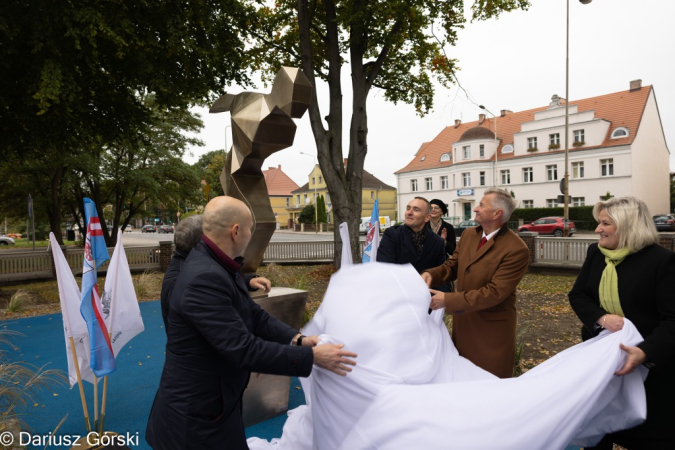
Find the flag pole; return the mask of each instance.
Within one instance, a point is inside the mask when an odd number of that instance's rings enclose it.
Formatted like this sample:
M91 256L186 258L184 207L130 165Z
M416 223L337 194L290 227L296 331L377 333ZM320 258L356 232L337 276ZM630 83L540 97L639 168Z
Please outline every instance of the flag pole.
M98 427L98 391L97 387L98 383L98 378L95 374L94 377L93 381L94 401L94 429L95 431Z
M102 402L100 419L99 424L99 432L102 436L104 432L104 425L106 406L106 402L108 382L108 374L104 378L103 387Z
M77 378L83 410L87 432L90 433L91 431L91 425L87 407L79 366L73 337L71 336L69 337L71 348Z

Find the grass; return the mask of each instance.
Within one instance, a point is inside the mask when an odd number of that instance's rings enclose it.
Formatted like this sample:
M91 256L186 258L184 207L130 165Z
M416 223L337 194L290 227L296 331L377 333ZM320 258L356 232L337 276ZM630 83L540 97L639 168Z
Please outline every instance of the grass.
M18 289L11 297L7 307L7 312L17 312L29 305L33 303L33 296L28 290Z
M22 362L9 362L5 347L15 347L11 340L22 334L7 330L0 330L0 433L11 432L17 440L21 430L26 428L21 418L25 413L25 406L34 403L35 394L44 389L50 390L54 385L64 385L68 382L63 371L52 369L45 369L45 366L38 367Z

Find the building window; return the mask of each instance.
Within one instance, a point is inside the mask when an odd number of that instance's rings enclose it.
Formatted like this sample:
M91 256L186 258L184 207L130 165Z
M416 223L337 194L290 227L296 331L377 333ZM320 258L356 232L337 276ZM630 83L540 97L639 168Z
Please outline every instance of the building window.
M298 194L296 198L297 198L297 204L300 205L300 195Z
M601 176L605 177L608 176L613 176L613 159L609 158L611 159L606 159L600 160L601 168Z
M470 173L462 173L463 185L463 187L467 187L471 186L471 184Z
M426 190L429 191L433 189L433 185L432 178L425 178Z
M523 200L523 208L534 208L534 201L532 200Z
M549 134L550 141L550 145L556 146L555 145L559 146L560 144L560 135L559 133Z
M558 207L557 206L557 199L547 199L546 202L548 208Z
M502 170L500 171L501 175L501 184L506 185L510 184L510 170Z
M309 201L308 194L304 194L304 200L306 204L310 202Z
M322 176L319 176L318 178L318 182L319 184L322 183Z
M471 158L471 147L469 146L464 146L463 149L463 157L466 161L467 160Z
M523 182L526 183L532 183L533 181L533 169L530 167L526 168L523 168Z
M440 177L441 185L441 189L446 190L449 188L448 183L448 177L446 176L442 176Z
M443 153L440 158L440 162L446 162L450 160L450 154L448 153Z
M537 147L537 138L535 137L531 137L529 138L528 139L528 149L536 149Z
M584 163L582 162L574 162L576 163L572 163L572 178L576 179L580 178L584 178Z
M502 147L501 153L512 153L513 151L513 147L511 144L507 144Z
M547 167L546 165L547 173L547 180L550 181L555 181L558 179L557 170L557 165L548 165Z
M585 197L572 197L572 206L585 206Z
M585 134L583 129L579 130L574 130L574 143L585 143Z
M484 153L484 146L482 143L479 147L479 156L480 158L484 158L485 154Z
M417 179L413 179L410 181L411 185L410 183L411 188L411 192L417 192L418 190L418 186Z
M628 137L629 135L629 131L627 128L623 127L619 127L612 132L611 137L612 139Z
M374 191L370 191L370 196L371 200L373 200L375 195L374 196Z
M290 207L290 202L291 198L289 197L287 198L286 199L286 207Z
M315 177L312 177L312 183L313 185L316 184L315 181Z
M480 186L485 186L485 172L483 171L481 171L479 175Z
M420 161L423 161L421 162L425 161L426 157L427 156L423 156Z

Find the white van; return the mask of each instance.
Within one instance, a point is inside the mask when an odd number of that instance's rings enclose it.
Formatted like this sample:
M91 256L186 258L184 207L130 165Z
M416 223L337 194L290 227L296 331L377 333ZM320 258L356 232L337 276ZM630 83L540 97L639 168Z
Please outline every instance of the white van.
M370 226L370 216L368 217L362 217L361 222L359 226L359 234L367 234L368 230ZM391 226L391 221L389 216L379 216L380 224L380 232L384 232L385 229Z

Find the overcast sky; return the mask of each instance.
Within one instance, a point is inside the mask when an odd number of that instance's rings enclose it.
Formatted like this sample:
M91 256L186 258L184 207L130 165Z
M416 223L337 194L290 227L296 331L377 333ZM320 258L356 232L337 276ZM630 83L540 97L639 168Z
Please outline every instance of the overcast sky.
M368 99L369 134L365 169L386 183L396 187L395 172L407 165L423 142L430 141L457 118L467 122L478 120L480 103L498 116L500 109L509 109L515 112L548 105L553 94L565 97L565 32L566 2L562 0L533 0L529 11L503 14L499 20L469 23L459 33L457 46L445 48L448 56L459 60L458 78L462 88L440 89L436 93L434 111L423 118L417 117L412 106L385 102L381 91L373 90ZM631 80L642 79L642 86L653 85L669 150L671 171L675 171L675 60L671 53L675 47L675 0L595 0L587 5L570 0L570 101L626 90ZM299 152L317 155L307 113L302 119L295 119L298 126L294 145L273 155L265 161L264 168L280 166L300 186L306 182L315 160ZM224 147L226 126L230 121L229 113L211 114L205 109L195 109L201 113L205 126L198 136L207 145L191 149L192 155L187 161L193 164L201 154ZM348 66L343 73L344 123L348 127L352 100ZM322 116L326 115L327 89L319 85L319 100ZM348 155L346 127L343 154ZM228 129L228 147L233 143ZM242 88L234 88L231 93L241 92Z

